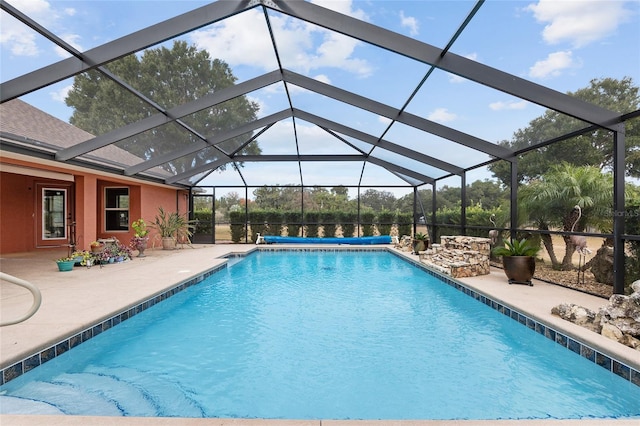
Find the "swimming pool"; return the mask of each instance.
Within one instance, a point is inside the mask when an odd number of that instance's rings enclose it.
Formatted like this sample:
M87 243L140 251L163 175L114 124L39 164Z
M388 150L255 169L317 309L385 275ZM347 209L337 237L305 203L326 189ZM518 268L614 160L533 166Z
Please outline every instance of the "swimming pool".
M304 251L291 253L267 252L254 254L200 283L145 311L1 387L5 395L50 402L47 408L78 414L208 417L441 419L454 418L541 418L614 417L639 415L639 388L612 374L414 266L387 252Z

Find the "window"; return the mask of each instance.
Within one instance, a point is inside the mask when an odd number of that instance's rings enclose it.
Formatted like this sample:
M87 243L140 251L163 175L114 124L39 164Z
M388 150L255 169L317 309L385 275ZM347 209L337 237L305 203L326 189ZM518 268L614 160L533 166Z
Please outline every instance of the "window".
M105 188L105 231L129 231L129 188Z
M43 188L42 193L42 240L63 239L67 239L65 223L66 207L66 189Z

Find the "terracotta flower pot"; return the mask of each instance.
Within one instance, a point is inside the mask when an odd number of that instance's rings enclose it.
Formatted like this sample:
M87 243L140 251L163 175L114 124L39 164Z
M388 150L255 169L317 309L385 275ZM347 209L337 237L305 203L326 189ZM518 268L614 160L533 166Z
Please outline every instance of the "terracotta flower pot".
M172 237L163 237L162 240L162 245L164 250L172 250L176 248L176 240Z

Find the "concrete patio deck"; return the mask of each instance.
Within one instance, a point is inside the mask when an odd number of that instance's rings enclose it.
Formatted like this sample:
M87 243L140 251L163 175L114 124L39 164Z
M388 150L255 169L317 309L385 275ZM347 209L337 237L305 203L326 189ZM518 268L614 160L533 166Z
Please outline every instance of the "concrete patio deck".
M42 306L34 316L23 323L0 328L0 367L4 368L149 298L225 262L222 257L233 252L242 253L255 249L256 245L196 245L173 251L147 249L148 256L123 263L91 268L75 268L73 272L58 272L54 259L66 255L66 251L54 250L3 256L0 260L1 271L37 285L42 293ZM551 308L561 303L575 303L595 310L606 304L607 300L538 281L532 287L507 284L503 271L493 268L490 275L459 280L469 287L523 313L636 369L640 369L640 352L634 350L550 314ZM85 425L89 424L138 425L254 425L259 424L357 426L390 424L401 425L486 425L491 424L510 425L639 425L640 419L575 420L481 421L304 421L220 419L118 418L67 416L25 416L0 414L0 425ZM31 306L31 295L25 289L2 282L0 297L0 318L4 321L18 317ZM400 252L404 256L416 260L417 256Z

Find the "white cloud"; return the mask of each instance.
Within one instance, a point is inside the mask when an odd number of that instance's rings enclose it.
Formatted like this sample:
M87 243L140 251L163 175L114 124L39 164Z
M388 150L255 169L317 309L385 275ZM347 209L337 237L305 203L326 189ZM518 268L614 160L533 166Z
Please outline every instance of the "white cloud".
M254 9L227 19L220 23L195 32L190 35L194 43L200 48L208 50L213 58L222 58L232 67L242 64L260 67L267 71L273 71L278 66L275 62L271 40L262 30L266 31L263 14Z
M38 45L38 41L39 37L37 33L4 12L0 23L2 30L0 33L0 44L4 48L9 49L14 56L37 56L42 52ZM20 11L46 27L53 27L60 17L60 13L56 9L52 8L50 2L43 0L20 0L18 8ZM81 37L77 35L66 35L61 37L70 44L80 50L79 46L77 42ZM72 8L65 8L61 13L67 16L75 16L76 10ZM62 57L69 57L68 53L54 45L55 52Z
M312 0L312 4L313 3L317 5L340 13L346 15L362 20L367 20L368 18L364 11L360 9L353 9L353 4L351 0Z
M61 36L62 39L77 50L79 51L83 51L82 47L77 41L82 37L76 34L66 34ZM56 46L55 49L56 53L62 58L66 58L72 55L65 50L58 46Z
M312 77L316 80L327 84L331 84L331 80L330 79L327 75L323 74L316 75L318 76Z
M377 118L379 122L380 122L384 124L390 124L392 120L387 117L382 116L378 116Z
M531 11L538 22L546 24L542 33L544 40L550 44L556 44L567 41L577 48L584 46L590 43L604 38L614 33L619 25L626 20L630 13L624 7L624 1L614 0L574 0L570 1L546 0L541 0L537 3L530 4L525 10Z
M429 120L442 123L454 121L457 117L457 115L448 111L446 108L438 108L426 116Z
M546 59L536 62L529 70L529 76L533 78L539 78L541 79L560 75L563 70L577 66L572 57L572 51L561 51L549 54Z
M270 21L283 67L307 73L322 67L333 67L351 72L361 77L365 77L371 74L373 69L367 61L353 57L354 50L361 43L357 40L308 24L302 21L284 16L272 16ZM257 10L249 10L205 29L191 33L191 37L198 47L208 50L213 57L222 58L231 66L248 65L271 71L277 68L272 42L268 34L263 14ZM341 5L346 2L328 2Z
M404 15L404 11L400 11L401 26L409 29L409 34L412 36L416 36L418 33L419 25L417 20L413 17L406 16Z
M72 85L68 85L54 92L49 92L49 93L51 97L54 101L63 102L64 102L68 94L72 89Z
M521 110L526 108L527 102L523 100L519 101L511 101L505 102L501 101L490 103L489 106L490 109L495 111L504 110Z

